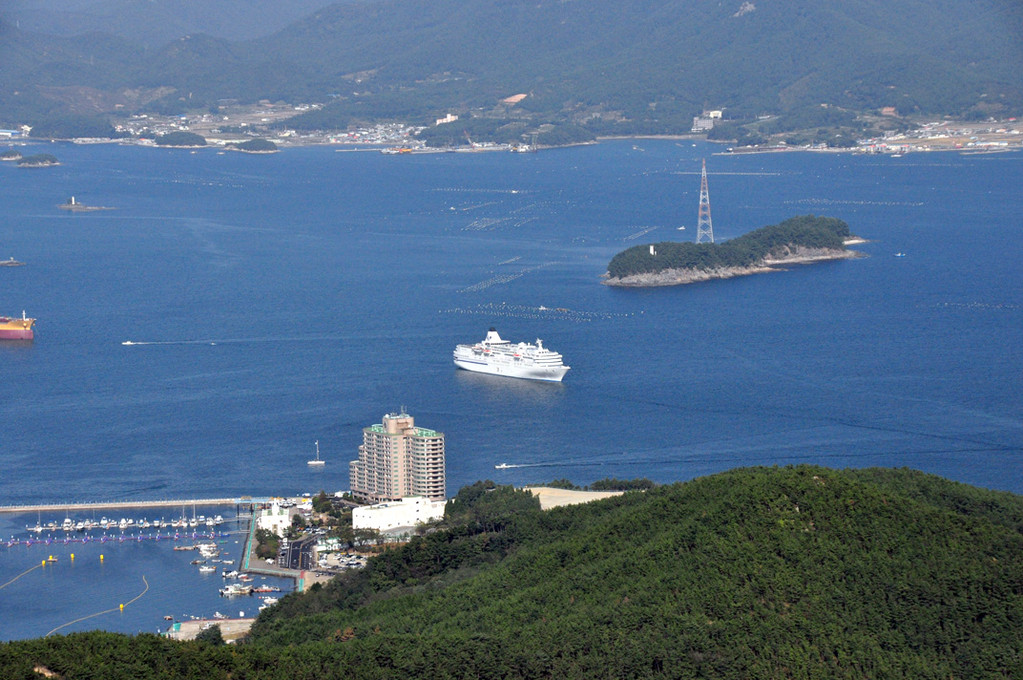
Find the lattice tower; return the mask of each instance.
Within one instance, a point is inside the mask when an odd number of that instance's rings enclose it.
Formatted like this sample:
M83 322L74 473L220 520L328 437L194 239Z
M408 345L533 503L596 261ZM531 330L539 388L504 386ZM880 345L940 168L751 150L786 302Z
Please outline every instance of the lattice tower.
M705 158L702 168L697 230L696 242L701 244L705 240L711 243L714 242L713 230L712 226L709 195Z

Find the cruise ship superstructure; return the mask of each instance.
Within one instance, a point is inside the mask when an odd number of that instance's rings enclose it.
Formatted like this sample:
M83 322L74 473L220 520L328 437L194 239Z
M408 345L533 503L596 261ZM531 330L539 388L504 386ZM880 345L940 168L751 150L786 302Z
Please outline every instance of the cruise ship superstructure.
M478 343L457 345L453 355L455 366L470 371L517 378L560 382L571 367L564 365L561 354L544 347L541 340L537 339L535 344L522 342L515 344L501 338L495 329L491 328L484 339Z

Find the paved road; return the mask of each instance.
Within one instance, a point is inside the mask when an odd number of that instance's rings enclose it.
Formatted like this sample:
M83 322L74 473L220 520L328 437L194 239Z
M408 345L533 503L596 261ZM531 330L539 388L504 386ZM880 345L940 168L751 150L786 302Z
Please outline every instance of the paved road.
M315 539L310 537L307 537L291 542L286 549L282 551L278 558L278 566L285 568L299 570L310 569L312 564L312 552L315 545Z

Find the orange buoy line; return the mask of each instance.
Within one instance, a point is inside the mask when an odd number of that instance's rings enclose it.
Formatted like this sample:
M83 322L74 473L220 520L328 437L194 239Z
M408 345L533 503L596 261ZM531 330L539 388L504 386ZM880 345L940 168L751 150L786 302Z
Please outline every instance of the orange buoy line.
M125 606L132 604L146 594L149 589L149 585L144 575L142 577L145 587L140 594L126 603L120 604L116 607L92 614L79 618L61 625L46 633L43 637L48 637L59 630L66 627L85 620L110 613L124 610Z

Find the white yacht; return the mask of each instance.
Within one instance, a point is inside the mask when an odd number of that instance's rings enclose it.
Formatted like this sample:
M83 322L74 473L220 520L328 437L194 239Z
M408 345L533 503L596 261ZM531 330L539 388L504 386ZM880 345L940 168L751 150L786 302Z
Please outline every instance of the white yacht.
M315 459L309 460L307 461L307 465L315 467L321 466L325 466L325 461L321 460L319 454L318 439L315 443L316 451L316 455Z
M535 344L521 342L514 344L501 338L495 329L491 327L483 341L475 344L461 344L456 346L453 355L455 366L466 370L496 375L528 379L560 382L570 367L564 365L562 355L544 347L541 340L537 339Z

